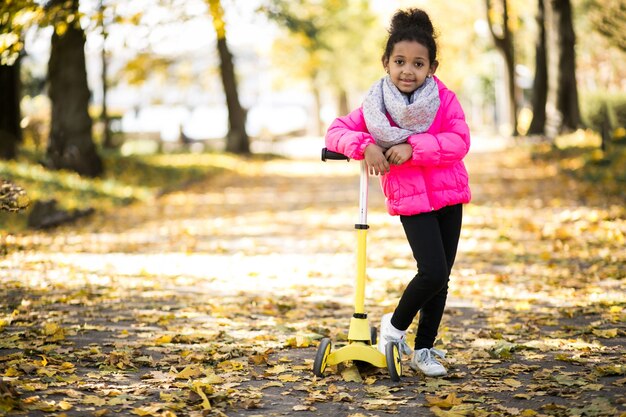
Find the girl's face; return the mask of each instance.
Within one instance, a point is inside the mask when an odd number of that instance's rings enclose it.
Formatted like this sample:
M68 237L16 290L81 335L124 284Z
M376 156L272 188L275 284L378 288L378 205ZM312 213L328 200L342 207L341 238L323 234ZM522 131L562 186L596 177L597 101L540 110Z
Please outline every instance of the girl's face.
M389 74L392 82L403 93L410 94L420 87L425 81L427 77L433 75L438 65L437 60L431 63L429 59L429 52L427 48L419 42L405 40L396 43L388 60L384 64L385 69Z

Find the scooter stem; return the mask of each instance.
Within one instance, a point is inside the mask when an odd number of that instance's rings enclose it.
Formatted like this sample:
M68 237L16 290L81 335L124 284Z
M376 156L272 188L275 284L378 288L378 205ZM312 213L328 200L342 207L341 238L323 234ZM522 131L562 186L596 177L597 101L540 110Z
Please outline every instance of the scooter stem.
M360 168L360 194L359 217L359 223L354 226L357 231L357 266L355 300L355 314L361 315L365 313L364 303L365 295L366 267L366 240L368 227L367 222L368 181L369 174L365 160L362 160Z

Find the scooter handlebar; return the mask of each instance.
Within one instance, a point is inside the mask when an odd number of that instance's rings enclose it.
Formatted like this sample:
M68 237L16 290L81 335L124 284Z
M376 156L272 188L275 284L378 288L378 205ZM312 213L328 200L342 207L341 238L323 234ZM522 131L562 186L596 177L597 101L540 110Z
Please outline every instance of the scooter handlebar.
M323 148L321 153L321 157L322 161L331 160L344 160L348 161L351 159L346 156L340 153L331 151L326 148Z

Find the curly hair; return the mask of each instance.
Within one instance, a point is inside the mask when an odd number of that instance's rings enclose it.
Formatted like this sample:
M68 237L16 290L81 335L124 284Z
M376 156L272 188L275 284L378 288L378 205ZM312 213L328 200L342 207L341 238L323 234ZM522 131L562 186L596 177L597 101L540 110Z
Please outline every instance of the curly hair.
M382 59L383 65L389 60L395 44L402 41L415 41L423 45L428 49L430 62L435 62L437 55L437 50L436 37L433 25L427 13L421 9L413 8L397 11L392 18L388 32L389 34Z

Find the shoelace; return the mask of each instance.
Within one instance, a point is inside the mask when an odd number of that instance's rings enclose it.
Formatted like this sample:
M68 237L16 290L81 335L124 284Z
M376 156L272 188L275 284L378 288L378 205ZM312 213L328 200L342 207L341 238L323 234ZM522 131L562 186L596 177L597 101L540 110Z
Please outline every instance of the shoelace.
M436 364L441 365L435 357L436 356L442 359L445 358L445 352L442 351L434 348L431 348L426 351L424 362L428 364Z
M405 338L402 338L400 342L399 343L399 350L401 354L405 354L408 355L412 354L413 350L407 343Z
M410 347L406 341L406 337L403 336L403 337L399 339L393 338L387 338L386 340L397 343L398 344L399 352L400 354L404 354L411 355L413 351Z

